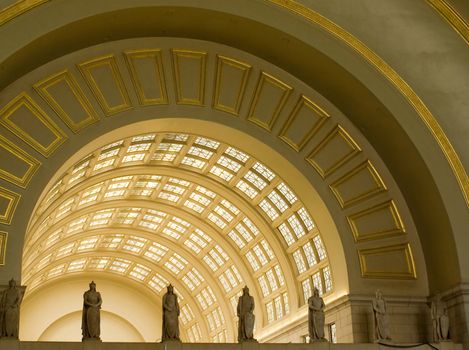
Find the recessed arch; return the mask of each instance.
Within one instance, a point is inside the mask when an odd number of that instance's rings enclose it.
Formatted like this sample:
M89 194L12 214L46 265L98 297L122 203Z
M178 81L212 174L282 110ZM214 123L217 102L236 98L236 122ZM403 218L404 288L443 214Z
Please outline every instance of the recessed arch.
M144 338L132 324L123 318L113 313L101 310L101 318L103 326L103 330L101 336L103 340L112 339L113 341L136 342L143 342ZM38 339L40 341L59 341L70 334L77 333L76 326L80 321L82 317L81 311L76 311L63 316L47 327L43 332ZM79 333L75 338L78 342L82 336ZM116 339L116 332L118 337L123 337L120 339Z
M176 130L173 126L181 122L188 123L182 129L190 133L199 128L201 136L207 134L206 128L210 128L209 134L213 135L224 128L219 124L230 124L243 131L229 135L238 145L241 141L250 148L260 146L244 135L248 131L263 141L271 138L270 145L284 156L288 155L288 161L282 160L278 164L283 164L290 170L292 163L301 172L308 174L308 180L319 186L311 192L309 185L295 185L303 188L308 195L304 195L305 204L310 203L307 207L331 223L323 226L334 231L337 222L346 230L341 229L339 235L327 235L325 242L326 247L333 241L342 245L350 263L347 267L349 276L353 276L353 283L364 284L357 276L386 278L385 284L392 284L391 280L397 277L408 289L417 292L412 286L416 279L421 259L420 250L407 248L414 244L419 245L410 215L406 213L405 203L383 164L363 138L329 103L316 94L315 102L296 89L304 88L300 85L296 86L291 78L274 69L276 77L271 78L262 70L256 71L270 83L277 81L282 81L281 87L295 86L290 99L282 109L282 114L272 120L272 130L265 130L258 127L261 123L252 121L259 118L252 106L254 102L247 102L237 119L210 106L174 104L169 107L172 112L164 112L165 119L158 118L158 130L166 132L180 130L180 125ZM136 105L118 115L103 118L100 123L83 130L80 134L91 136L95 133L100 133L107 128L114 128L127 124L125 134L131 136L131 131L144 127L143 124L134 127L131 122L141 119L151 119L160 115L166 106ZM317 125L317 130L306 138L310 142L296 148L291 145L303 143L303 139L295 141L295 134L288 134L288 129L299 116L299 111L319 114L325 121ZM377 266L373 267L370 258L375 256L377 251L385 260L395 253L401 257L411 256L406 266L398 266L399 271L381 272ZM361 225L363 217L369 218L375 215L385 215L388 227L380 227L374 231L366 232ZM331 153L335 158L331 163L323 162L330 143L339 143L339 152ZM332 252L339 260L331 259L331 268L339 271L344 275L343 265L334 265L334 261L340 261L342 250L336 250ZM347 293L347 279L333 277L335 281L342 285L338 287L339 294ZM338 215L343 215L350 224L349 228L338 220L327 218L331 211ZM261 88L256 79L251 79L251 85L247 85L250 93L255 94ZM351 186L348 181L358 179L354 176L362 176L363 188ZM193 117L205 119L218 118L219 125L209 122L196 123ZM104 147L105 143L117 140L108 133L99 143ZM264 156L271 162L276 158L263 147ZM132 93L132 83L126 78L125 88ZM296 293L297 302L300 306L305 297ZM425 289L425 279L418 279L419 288ZM120 62L119 53L110 56L112 61ZM212 67L219 55L208 55L212 60ZM386 242L384 247L373 248L371 242L381 245ZM392 238L393 242L379 240L384 237ZM328 195L330 199L325 206L322 202ZM175 115L191 116L183 120ZM119 71L124 72L125 66L119 65ZM409 239L413 241L410 245L402 242ZM79 88L84 91L90 87L84 85ZM286 143L283 138L287 134L290 141ZM261 213L262 221L266 221L266 215ZM82 156L95 149L87 149ZM312 202L318 203L320 207L315 207ZM322 103L319 110L317 100ZM167 54L172 55L172 51L168 49ZM292 178L301 179L296 174ZM311 131L316 128L310 125ZM252 114L242 116L241 113ZM349 229L354 230L350 235ZM119 118L125 116L130 119ZM277 164L276 168L283 167Z

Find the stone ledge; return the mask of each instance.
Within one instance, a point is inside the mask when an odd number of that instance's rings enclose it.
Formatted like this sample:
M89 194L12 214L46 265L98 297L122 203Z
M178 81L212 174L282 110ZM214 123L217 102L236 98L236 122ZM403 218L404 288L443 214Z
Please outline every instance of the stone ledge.
M272 344L246 343L240 344L228 343L224 344L218 343L199 343L195 344L171 342L161 343L126 343L86 342L82 343L74 342L23 342L11 340L0 340L0 350L388 350L392 348L383 345L367 343L357 344L337 344L325 343L303 344ZM462 345L449 342L436 344L437 348L441 350L463 350ZM407 348L408 349L423 350L422 346Z

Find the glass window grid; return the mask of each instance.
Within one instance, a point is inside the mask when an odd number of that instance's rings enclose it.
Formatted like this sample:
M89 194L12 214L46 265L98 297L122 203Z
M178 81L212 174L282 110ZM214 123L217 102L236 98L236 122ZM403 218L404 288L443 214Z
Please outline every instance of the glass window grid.
M298 211L298 216L299 214L301 218L301 216L300 211L299 213ZM285 195L285 197L287 197L283 192L281 193ZM304 220L302 220L303 222L304 224ZM279 185L279 187L280 187L280 186ZM290 203L290 200L289 201ZM303 209L303 208L302 207L302 209ZM303 219L303 218L302 217L302 219ZM306 224L305 223L305 225L306 225Z

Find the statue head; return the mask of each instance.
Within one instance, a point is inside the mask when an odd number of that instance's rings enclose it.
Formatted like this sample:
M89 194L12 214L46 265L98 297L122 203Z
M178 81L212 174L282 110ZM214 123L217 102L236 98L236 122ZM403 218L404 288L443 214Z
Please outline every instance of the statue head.
M172 285L170 285L172 284L168 285L167 290L167 292L172 294L173 293L173 289L174 289Z
M244 295L248 295L249 293L249 289L246 285L243 289L243 293Z
M89 284L90 290L96 291L96 285L94 281L93 281Z
M318 288L314 287L313 292L313 294L315 297L319 297L319 292Z
M16 287L16 282L13 277L9 282L9 287L12 288Z
M380 290L378 290L380 289L376 290L376 297L377 299L381 299L382 298L382 294Z

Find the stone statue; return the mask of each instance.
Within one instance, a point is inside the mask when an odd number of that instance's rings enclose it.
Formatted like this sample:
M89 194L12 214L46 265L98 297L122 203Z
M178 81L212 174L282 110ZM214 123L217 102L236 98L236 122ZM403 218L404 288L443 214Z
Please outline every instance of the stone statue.
M102 301L100 293L96 291L96 285L93 280L89 285L90 289L84 293L83 298L82 326L82 340L100 340L100 312Z
M324 312L325 306L323 299L319 295L319 290L316 288L314 288L313 294L308 300L308 324L310 340L310 343L317 342L323 342L327 341L324 336L324 332L325 316Z
M12 278L9 282L9 287L5 289L1 292L0 317L1 332L0 335L2 337L10 338L14 339L18 339L19 329L19 321L20 307L26 287L18 287L15 280Z
M390 341L391 339L389 329L389 322L388 317L387 306L385 301L380 290L377 290L375 299L373 299L372 304L374 317L375 335L375 341Z
M179 327L178 318L180 314L180 310L177 298L177 295L173 291L173 286L170 284L167 288L167 293L163 296L162 305L163 311L162 334L162 341L180 341L179 332Z
M253 336L253 332L255 319L254 310L255 305L253 297L249 295L249 289L246 285L243 289L243 294L239 298L237 308L237 316L239 317L238 330L238 342L251 341L256 342L256 340Z
M437 292L434 299L432 300L430 308L431 308L431 314L433 334L433 340L436 342L443 341L448 339L449 331L449 320L447 314L447 309L445 303L441 299L441 295Z

